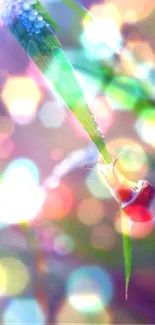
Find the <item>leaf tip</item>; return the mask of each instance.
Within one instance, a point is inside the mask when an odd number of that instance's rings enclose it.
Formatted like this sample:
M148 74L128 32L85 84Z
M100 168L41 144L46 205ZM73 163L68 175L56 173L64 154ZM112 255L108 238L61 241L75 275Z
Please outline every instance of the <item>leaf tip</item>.
M125 299L128 300L128 287L126 287L125 292Z

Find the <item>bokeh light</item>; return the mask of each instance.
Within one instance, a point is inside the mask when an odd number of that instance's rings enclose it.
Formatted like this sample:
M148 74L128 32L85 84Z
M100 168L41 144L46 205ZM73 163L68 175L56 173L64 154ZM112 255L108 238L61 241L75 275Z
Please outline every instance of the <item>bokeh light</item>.
M13 180L19 181L16 178L17 175L21 175L25 174L25 179L27 176L27 180L29 177L35 184L39 184L40 177L38 168L35 163L31 160L27 158L23 157L21 157L11 162L7 167L4 173L3 174L3 179L6 180L4 179L8 177L12 177L15 179Z
M120 153L123 153L123 157L117 162L117 166L122 174L126 176L127 178L131 178L133 177L135 181L139 179L140 178L144 178L148 170L148 158L147 154L140 143L131 138L119 137L121 138L116 138L108 142L107 146L108 144L109 151L114 158L118 157Z
M104 212L103 205L100 201L93 198L88 198L81 201L78 207L77 212L78 217L83 224L89 225L93 225L98 223L102 220L104 216Z
M48 101L44 103L39 113L39 117L41 121L42 124L47 128L58 128L62 126L66 118L66 108L55 101Z
M11 301L4 311L3 320L3 324L6 325L13 325L17 324L24 325L29 324L38 325L45 325L46 323L46 316L43 311L39 303L34 299L25 299L21 298L23 299L15 299Z
M121 50L120 60L121 66L124 72L124 73L130 77L134 77L137 70L137 64L134 57L133 52L126 48L122 49L124 50ZM134 100L132 104L132 100L130 94L131 93L128 93L129 103L128 103L125 98L125 94L123 93L124 99L125 105L125 109L132 109L132 106L134 102ZM121 88L121 92L124 92L122 90ZM120 108L122 109L123 108L124 110L124 107ZM127 106L128 104L130 106ZM119 108L120 107L116 108L119 109ZM126 104L127 102L127 105Z
M140 138L146 143L147 143L153 147L154 149L155 145L155 112L153 107L146 107L144 111L141 113L140 113L135 122L135 129Z
M30 280L28 270L25 264L19 260L16 259L11 257L4 257L0 258L0 280L1 278L0 285L0 296L12 296L16 295L21 294L28 284Z
M20 99L16 99L13 101L11 103L9 107L10 113L14 120L17 124L28 124L34 120L35 115L36 111L36 106L35 108L33 101L30 99L26 98L22 98Z
M67 216L70 212L72 208L74 200L73 194L70 188L67 186L63 184L60 184L59 186L48 191L48 195L47 198L46 203L43 209L43 218L45 213L47 219L61 219Z
M84 22L84 30L80 37L81 43L85 50L87 55L90 56L95 59L104 58L111 58L114 53L119 51L121 47L122 43L122 38L119 29L117 25L113 20L113 19L107 17L105 18L96 18L93 22ZM107 32L108 29L108 34Z
M109 226L105 224L100 224L102 225L98 225L93 228L91 233L90 236L90 241L93 247L94 248L99 250L103 250L104 251L114 249L114 248L116 244L116 235L113 229Z
M154 65L155 55L152 48L151 49L151 45L148 42L144 41L140 42L139 44L135 44L134 48L133 49L134 53L136 56L143 64L148 63L149 63L150 66L153 66Z
M146 81L146 79L148 79L150 67L148 63L143 63L139 64L136 68L135 73L135 77L141 79L141 81L147 82ZM150 86L149 84L148 82L148 86Z
M63 256L68 254L72 253L75 247L75 244L73 239L70 235L64 234L59 234L54 240L53 245L54 251L58 253L58 254Z
M61 305L56 317L56 324L59 325L63 324L63 323L67 324L71 323L72 324L83 324L88 321L87 320L86 316L71 306L67 299L61 304Z
M122 22L122 18L119 12L119 11L115 5L111 3L104 4L100 3L98 3L93 5L89 8L89 9L92 14L94 17L101 18L109 18L113 20L119 28L121 26ZM85 24L85 21L84 22Z
M135 10L129 9L125 11L124 15L123 19L124 17L123 21L124 19L124 23L128 23L133 24L131 23L136 23L137 19L137 14Z
M28 159L18 159L9 164L3 175L2 181L0 185L0 221L11 224L17 223L25 220L31 220L36 217L40 210L45 200L46 195L42 188L37 185L38 181L38 170L36 165Z
M82 325L83 324L87 324L89 319L89 315L85 313L83 313L76 309L71 305L67 299L61 304L61 306L57 314L56 321L56 323L57 325L61 325L63 323L67 324L71 323L71 325L76 324ZM107 308L105 309L104 309L97 314L96 313L95 321L101 324L109 324L107 325L113 324L113 319L111 311ZM90 315L92 322L92 316L94 315Z
M154 9L154 0L146 1L148 0L139 1L129 0L131 1L113 0L105 0L105 5L108 4L112 4L116 6L119 12L119 13L125 22L126 19L125 18L129 15L130 18L132 13L134 15L136 15L137 20L141 20L148 16ZM132 22L129 18L129 21L127 22ZM129 14L130 12L130 16Z
M39 103L41 99L41 93L37 87L37 86L34 81L34 80L28 77L9 77L5 83L3 89L1 96L2 99L8 111L16 124L28 124L32 122L34 120L38 106Z
M104 270L96 266L86 266L78 269L71 273L68 280L67 284L67 288L69 303L76 309L82 312L89 313L95 313L101 311L107 305L110 303L113 295L113 286L110 275Z
M91 170L93 171L90 171L86 179L86 185L88 189L92 196L98 199L111 199L112 197L112 195L108 187L104 176L101 172L95 170Z

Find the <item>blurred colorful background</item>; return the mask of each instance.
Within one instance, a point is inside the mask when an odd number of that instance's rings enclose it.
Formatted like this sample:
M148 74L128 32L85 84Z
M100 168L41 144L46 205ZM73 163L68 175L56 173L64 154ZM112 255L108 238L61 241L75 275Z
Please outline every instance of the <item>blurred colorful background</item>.
M98 324L155 324L154 308L155 304L155 253L154 222L134 223L132 230L133 248L133 267L128 299L126 302L124 293L125 287L121 227L121 213L120 208L111 195L101 173L94 170L85 170L84 165L95 165L101 158L97 150L84 130L41 74L36 66L28 58L14 38L1 22L0 35L0 180L0 323L5 325L48 324ZM119 162L119 169L128 179L135 181L146 179L155 186L155 48L155 0L111 0L96 2L84 0L82 4L90 11L94 18L94 23L82 11L71 7L64 2L57 0L44 0L43 3L60 28L56 33L66 54L74 66L77 77L92 111L105 136L110 155L117 157L122 151L125 155ZM72 7L72 2L67 1Z

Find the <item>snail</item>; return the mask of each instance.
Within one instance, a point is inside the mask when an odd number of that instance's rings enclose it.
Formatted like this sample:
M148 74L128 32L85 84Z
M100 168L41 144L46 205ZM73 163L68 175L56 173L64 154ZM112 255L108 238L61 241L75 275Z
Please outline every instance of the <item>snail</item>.
M116 164L119 159L124 155L121 154L109 164L103 165L98 163L96 167L86 166L84 168L94 169L102 172L106 180L110 190L113 196L121 206L121 207L125 213L131 221L136 222L145 222L150 221L153 217L152 205L154 201L155 197L155 188L146 180L140 180L136 183L128 180L117 170L116 172Z

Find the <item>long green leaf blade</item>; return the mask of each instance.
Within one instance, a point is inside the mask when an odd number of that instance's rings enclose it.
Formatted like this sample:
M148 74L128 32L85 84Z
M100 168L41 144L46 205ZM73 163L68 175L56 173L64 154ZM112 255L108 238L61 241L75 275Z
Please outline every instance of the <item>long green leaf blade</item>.
M132 263L132 240L130 234L130 225L126 216L127 215L123 215L122 218L122 227L123 245L124 260L125 270L125 294L126 300L128 297L128 289L130 280Z

